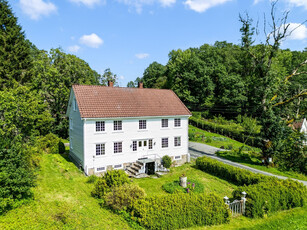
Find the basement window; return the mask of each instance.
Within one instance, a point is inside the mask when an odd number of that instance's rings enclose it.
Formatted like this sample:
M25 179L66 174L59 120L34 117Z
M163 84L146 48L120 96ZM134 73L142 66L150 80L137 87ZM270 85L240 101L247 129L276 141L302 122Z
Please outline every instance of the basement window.
M114 165L113 167L114 169L118 169L122 168L122 164L117 164L119 165Z
M106 171L106 168L104 167L99 167L95 170L98 171Z

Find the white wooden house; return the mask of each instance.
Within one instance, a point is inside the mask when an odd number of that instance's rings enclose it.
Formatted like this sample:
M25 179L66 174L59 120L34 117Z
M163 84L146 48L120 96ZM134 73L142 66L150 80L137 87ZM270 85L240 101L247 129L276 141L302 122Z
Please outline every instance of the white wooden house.
M123 169L128 170L133 174L157 172L161 162L161 158L165 155L170 156L175 164L182 164L189 161L188 144L188 119L191 113L172 90L152 89L143 88L141 83L139 88L126 88L114 87L111 81L108 86L72 85L67 113L69 120L70 156L76 164L82 168L87 175L99 174L112 169Z

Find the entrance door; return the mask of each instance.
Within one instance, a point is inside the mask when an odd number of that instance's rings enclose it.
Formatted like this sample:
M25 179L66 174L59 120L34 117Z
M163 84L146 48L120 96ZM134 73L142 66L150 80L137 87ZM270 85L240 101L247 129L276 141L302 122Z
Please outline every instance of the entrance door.
M155 174L155 162L148 162L150 163L146 163L145 168L145 173L149 175L151 175Z
M138 149L137 147L138 153L140 153L142 155L147 155L148 147L148 140L138 140L137 145L138 143Z

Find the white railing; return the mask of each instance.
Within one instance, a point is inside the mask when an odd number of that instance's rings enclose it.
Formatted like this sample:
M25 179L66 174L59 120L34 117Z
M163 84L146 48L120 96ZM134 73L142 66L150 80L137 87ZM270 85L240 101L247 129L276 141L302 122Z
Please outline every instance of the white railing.
M229 206L228 207L230 210L233 216L236 215L240 215L245 214L246 195L246 193L244 192L242 192L243 197L241 197L241 200L235 200L232 202L230 202L228 197L226 195L224 198L225 204Z

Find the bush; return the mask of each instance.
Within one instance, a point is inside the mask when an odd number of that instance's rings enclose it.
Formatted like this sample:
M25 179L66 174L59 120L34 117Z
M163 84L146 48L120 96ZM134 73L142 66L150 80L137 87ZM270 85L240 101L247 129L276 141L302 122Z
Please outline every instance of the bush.
M134 184L123 184L122 186L114 187L113 187L112 191L106 194L105 197L106 204L110 206L112 209L117 210L124 210L131 209L133 202L135 202L139 199L143 199L146 195L144 189L140 188L138 185Z
M226 223L230 221L229 212L222 199L213 194L189 194L179 193L177 194L149 197L137 201L133 204L131 213L132 219L140 223L144 227L148 229L171 229L186 228L194 226L212 225Z
M62 140L59 137L54 134L50 133L45 136L38 139L38 144L40 149L41 149L47 153L51 154L55 154L59 153L59 142ZM65 148L64 146L64 150L65 152Z
M95 175L92 175L87 178L87 183L95 183L98 179L99 178Z
M106 193L110 192L112 187L114 187L122 185L130 182L128 177L126 173L122 170L111 170L104 174L104 176L99 178L95 184L94 190L91 192L92 196L99 198L103 198Z
M59 141L58 144L59 153L61 154L65 153L65 146L63 142L61 141Z
M172 162L171 158L167 155L166 155L162 157L162 165L166 168L170 168L170 167L172 163Z
M167 183L162 186L163 190L164 190L169 193L175 193L179 192L188 193L192 192L195 193L203 193L204 191L204 187L202 183L201 183L197 180L189 179L187 182L187 188L184 188L180 186L180 181L175 181ZM188 188L189 190L186 189Z
M246 211L245 215L249 217L264 217L264 215L281 210L285 210L296 207L302 207L306 200L306 196L307 192L306 187L302 184L298 182L291 180L280 180L276 178L271 178L270 180L262 182L258 184L247 186L240 187L233 192L235 198L240 197L242 191L248 192L247 193Z
M206 157L199 157L201 158L197 158L196 163L197 168L203 171L221 178L233 183L237 185L247 185L256 184L263 180L265 180L269 177L262 175L253 173L246 170L231 166L210 158Z

